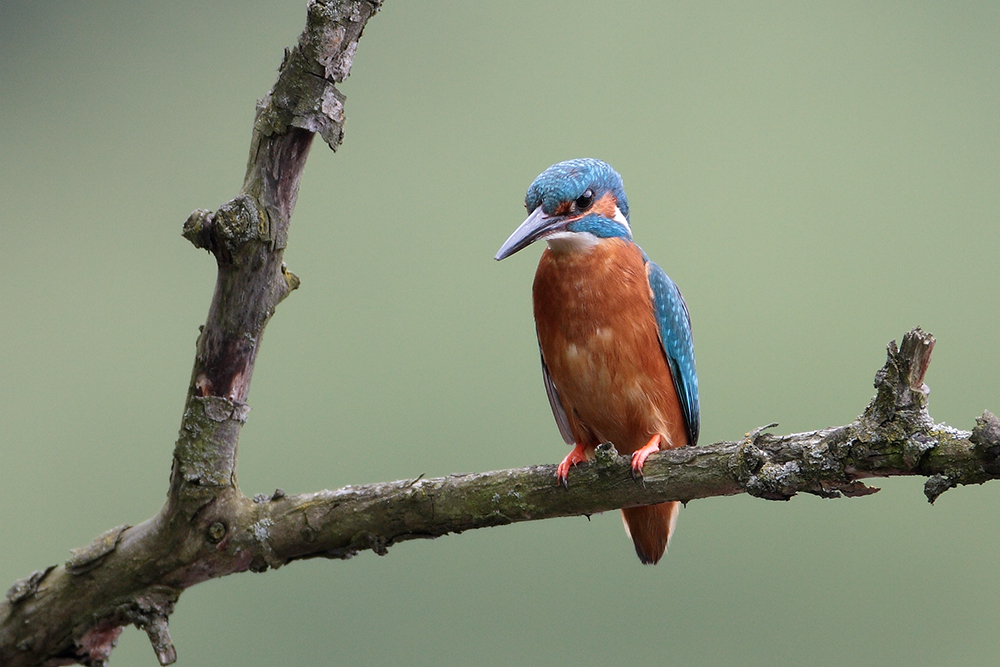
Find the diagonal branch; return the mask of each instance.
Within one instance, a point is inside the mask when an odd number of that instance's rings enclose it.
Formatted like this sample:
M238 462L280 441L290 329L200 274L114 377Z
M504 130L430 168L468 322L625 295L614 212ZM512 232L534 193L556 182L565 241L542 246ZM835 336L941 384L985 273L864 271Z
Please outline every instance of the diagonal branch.
M263 331L278 305L299 283L282 262L301 175L315 133L336 150L342 138L344 98L334 85L348 76L362 28L379 7L379 0L310 0L306 27L294 48L286 52L276 84L258 106L244 184L241 193L215 211L196 210L184 225L184 237L215 255L219 272L209 315L200 335L179 436L175 446L167 500L160 513L137 526L121 525L104 533L61 565L44 568L13 584L0 604L0 666L105 664L124 626L132 623L146 632L161 665L177 660L167 622L183 589L206 580L248 570L261 572L305 557L345 558L367 548L381 554L394 543L522 521L593 513L644 504L746 493L762 498L787 500L802 491L828 497L865 495L877 491L860 481L875 476L924 475L928 500L959 484L980 483L1000 476L1000 421L986 412L971 433L934 423L927 411L927 390L923 383L935 339L917 328L889 347L887 362L875 377L876 395L858 419L845 426L779 437L755 428L741 440L659 453L647 461L642 482L632 480L629 463L610 444L600 447L595 461L573 470L569 490L556 486L554 465L437 478L407 480L293 496L246 498L236 484L237 441L249 409L246 402Z

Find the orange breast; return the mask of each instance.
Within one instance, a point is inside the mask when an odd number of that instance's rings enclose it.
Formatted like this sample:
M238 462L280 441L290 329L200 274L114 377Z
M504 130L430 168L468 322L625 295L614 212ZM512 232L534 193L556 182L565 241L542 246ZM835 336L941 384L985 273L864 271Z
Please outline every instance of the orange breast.
M683 414L659 338L645 265L640 249L625 239L603 239L587 252L557 252L547 249L542 254L533 286L534 311L540 348L578 443L593 446L610 440L623 455L639 449L657 432L663 437L661 449L687 445Z

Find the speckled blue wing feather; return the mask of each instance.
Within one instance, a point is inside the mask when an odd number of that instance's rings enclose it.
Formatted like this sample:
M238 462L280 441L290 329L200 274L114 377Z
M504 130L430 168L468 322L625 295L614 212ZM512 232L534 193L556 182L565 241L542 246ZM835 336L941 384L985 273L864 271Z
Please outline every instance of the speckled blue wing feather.
M545 389L553 414L561 435L567 444L574 444L575 440L571 431L568 418L557 391L546 365L544 357L542 357L541 364Z
M654 309L659 329L661 343L664 349L685 418L690 444L696 446L700 429L700 410L697 378L689 313L685 302L678 288L658 265L650 260L647 265L647 273L652 293Z

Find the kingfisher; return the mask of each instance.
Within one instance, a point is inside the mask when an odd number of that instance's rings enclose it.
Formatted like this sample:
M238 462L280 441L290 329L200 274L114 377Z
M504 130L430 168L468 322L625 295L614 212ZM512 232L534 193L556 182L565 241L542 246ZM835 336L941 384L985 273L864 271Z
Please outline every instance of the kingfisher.
M677 285L633 241L629 218L629 207L621 176L607 163L590 157L559 162L542 172L530 185L524 202L529 215L501 247L494 258L499 261L540 240L546 241L533 282L533 306L545 390L561 436L573 449L557 467L557 483L567 486L570 468L592 457L598 444L610 441L620 453L630 455L633 477L641 476L644 462L652 452L697 444L700 425L699 396L689 312ZM624 524L642 564L656 564L665 552L678 517L678 501L622 509Z

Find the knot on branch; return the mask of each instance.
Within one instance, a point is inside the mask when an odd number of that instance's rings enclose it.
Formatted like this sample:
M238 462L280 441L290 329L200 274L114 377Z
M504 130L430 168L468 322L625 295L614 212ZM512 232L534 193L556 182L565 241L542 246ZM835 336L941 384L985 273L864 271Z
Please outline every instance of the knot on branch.
M880 489L871 487L851 478L846 469L851 448L843 446L843 441L848 435L849 428L844 427L778 437L762 434L763 430L777 425L772 424L747 433L737 453L736 462L736 476L742 488L750 495L769 500L788 500L800 492L810 493L824 498L857 497L875 493Z
M990 475L1000 475L1000 420L989 411L985 411L983 415L976 420L977 424L973 430L970 439L974 446L974 450L980 457L984 471Z
M275 247L277 240L271 232L270 218L265 210L259 206L254 199L246 194L241 194L221 206L215 213L202 209L195 209L184 224L182 235L197 247L207 250L213 254L221 264L238 266L249 255L247 245L252 242L263 242L270 250Z
M168 620L174 609L174 605L179 597L179 591L166 587L156 587L145 594L137 597L134 601L119 608L116 612L124 622L133 624L136 628L145 631L160 665L170 665L176 661L177 655L170 636Z
M625 466L629 466L629 459L620 455L612 442L605 442L596 447L595 452L594 463L598 470L616 469Z
M959 481L948 475L942 474L935 474L927 479L924 485L924 492L927 499L932 504L946 491L956 487Z
M916 426L929 427L934 424L927 411L929 389L924 381L935 341L935 337L917 327L904 335L901 344L898 348L895 341L890 342L887 348L887 362L876 374L874 384L877 393L861 418L875 426L881 426L900 417Z
M166 616L154 616L148 622L144 628L138 625L139 629L144 629L160 665L164 666L172 664L176 661L177 655L170 636L168 622Z
M130 600L117 605L106 615L99 619L75 641L75 661L85 665L98 666L106 665L124 627L131 624L146 632L161 665L168 665L176 662L176 652L170 638L167 619L172 612L179 595L178 591L168 587L156 586Z
M1000 478L1000 419L987 410L976 421L976 426L968 437L975 463L966 466L952 465L930 477L925 484L924 492L929 502L934 503L938 497L946 491L961 484L980 484L991 479Z
M189 216L185 222L182 229L182 236L191 242L195 247L213 252L214 245L212 236L214 219L214 213L205 209L195 209Z
M754 429L746 434L737 454L736 461L736 475L739 482L750 496L771 500L787 500L794 496L801 483L797 461L774 462L770 454L759 447L764 430L775 427L776 422Z

